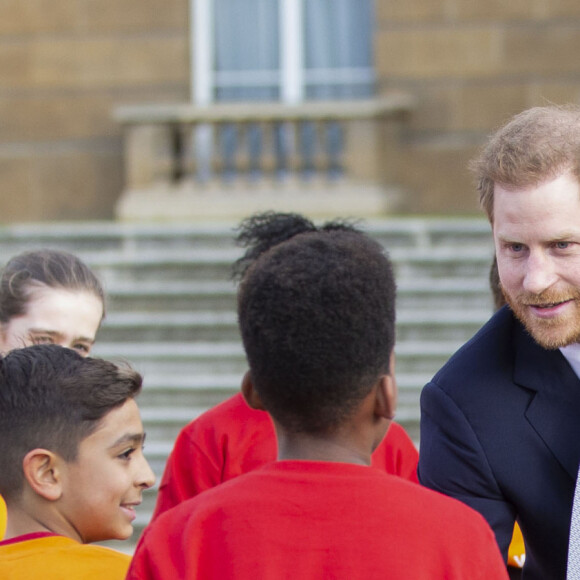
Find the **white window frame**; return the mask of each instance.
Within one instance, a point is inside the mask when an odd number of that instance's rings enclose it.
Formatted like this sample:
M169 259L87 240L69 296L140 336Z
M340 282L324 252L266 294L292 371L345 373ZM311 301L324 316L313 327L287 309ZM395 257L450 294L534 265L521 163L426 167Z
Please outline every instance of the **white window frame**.
M373 80L373 70L317 70L315 76L305 70L303 48L303 19L302 0L279 0L280 47L281 67L275 83L267 70L262 74L256 72L255 81L260 84L266 79L280 87L280 101L289 104L295 104L304 101L307 73L313 82L325 82L326 78L336 80L345 74L349 79L358 78L358 82L366 83ZM216 82L216 75L211 64L214 62L213 43L213 0L190 0L190 15L193 38L191 44L191 61L193 69L191 73L191 100L198 105L207 105L213 102ZM235 73L223 73L218 81L235 82Z

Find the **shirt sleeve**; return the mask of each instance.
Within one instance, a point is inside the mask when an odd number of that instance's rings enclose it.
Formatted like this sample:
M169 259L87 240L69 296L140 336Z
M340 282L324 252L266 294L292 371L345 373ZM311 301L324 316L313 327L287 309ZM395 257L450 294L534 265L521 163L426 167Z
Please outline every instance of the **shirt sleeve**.
M203 429L200 433L193 423L184 428L177 437L172 451L167 461L160 485L155 509L152 517L152 521L162 513L184 501L197 495L202 492L215 486L222 482L222 467L219 463L219 457L211 457L195 440L196 434L203 437ZM209 444L204 447L209 450L216 446Z
M371 459L371 465L384 471L387 473L401 477L414 483L418 483L417 472L417 467L419 456L417 449L407 433L401 425L392 422L383 440L372 454Z
M146 529L138 542L135 553L132 559L127 573L126 580L159 580L163 575L158 574L157 567L151 558L147 537L148 535L148 529Z

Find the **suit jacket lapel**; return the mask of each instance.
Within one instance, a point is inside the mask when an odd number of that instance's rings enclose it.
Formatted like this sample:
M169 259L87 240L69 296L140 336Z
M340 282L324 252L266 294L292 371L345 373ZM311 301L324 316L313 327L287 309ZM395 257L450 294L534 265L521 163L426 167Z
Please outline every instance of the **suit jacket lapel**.
M526 418L562 466L575 481L580 463L580 381L564 357L559 350L546 350L540 347L518 323L515 327L515 355L514 382L519 385L536 393L525 413Z

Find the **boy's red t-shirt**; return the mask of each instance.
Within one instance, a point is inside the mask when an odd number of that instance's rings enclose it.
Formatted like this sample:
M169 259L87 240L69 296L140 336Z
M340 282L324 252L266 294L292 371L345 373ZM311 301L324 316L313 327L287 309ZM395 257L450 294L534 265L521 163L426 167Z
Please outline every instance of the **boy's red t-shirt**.
M442 578L449 580L486 580L507 579L507 572L492 531L481 515L460 502L370 467L352 464L310 461L277 461L209 490L161 515L146 529L139 543L128 574L128 580L185 580L204 578L264 580L337 578L353 580L376 578L427 580Z
M225 401L204 413L184 427L178 436L167 462L161 482L153 518L181 502L217 485L276 460L277 456L277 443L273 424L267 412L250 409L240 392ZM392 475L396 475L417 483L418 452L404 429L396 423L391 423L386 436L372 455L372 466Z

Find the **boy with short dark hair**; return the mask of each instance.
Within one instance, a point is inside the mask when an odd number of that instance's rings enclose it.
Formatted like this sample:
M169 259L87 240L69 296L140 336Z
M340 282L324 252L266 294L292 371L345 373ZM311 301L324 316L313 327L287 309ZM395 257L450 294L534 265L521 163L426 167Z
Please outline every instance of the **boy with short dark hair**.
M5 540L0 543L0 578L14 580L80 578L94 580L124 578L130 561L130 556L102 547L82 545L87 543L111 539L126 539L131 535L136 506L141 502L142 491L154 484L154 475L142 453L144 434L138 408L134 399L141 389L142 377L130 368L122 368L107 361L82 357L73 350L54 345L38 345L12 351L0 360L0 491L7 504L8 522Z
M159 487L153 519L174 506L204 491L275 460L277 456L277 446L275 430L270 417L266 412L250 408L244 400L242 393L238 392L189 422L179 433L166 463ZM244 253L233 265L233 278L240 282L251 264L264 253L279 244L301 234L335 230L360 232L354 223L344 220L334 220L318 225L301 214L269 211L255 214L243 220L237 229L236 244L246 249ZM384 438L371 455L371 466L418 483L416 472L418 461L418 453L412 441L402 426L392 421Z
M298 235L268 250L252 263L242 280L238 295L239 324L250 370L243 379L242 392L251 407L267 410L273 419L278 441L278 460L207 491L159 516L146 530L138 546L127 578L134 580L213 578L227 579L334 578L410 578L485 579L508 578L491 529L476 512L455 501L370 467L371 453L381 441L393 417L396 404L393 349L395 334L395 286L392 268L380 245L361 233L349 231L317 231Z

